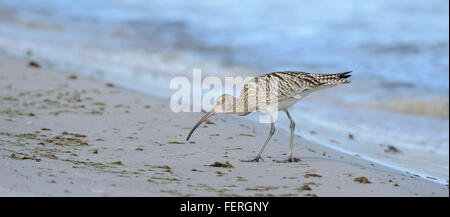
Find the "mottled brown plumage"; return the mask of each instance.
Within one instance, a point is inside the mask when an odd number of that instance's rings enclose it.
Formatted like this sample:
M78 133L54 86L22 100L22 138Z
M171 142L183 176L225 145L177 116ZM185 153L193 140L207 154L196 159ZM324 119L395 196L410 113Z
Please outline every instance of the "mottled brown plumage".
M190 132L186 140L188 140L197 127L215 113L231 113L239 115L246 115L255 111L263 111L269 113L271 117L271 129L268 137L256 157L249 161L259 161L263 151L275 131L274 122L272 116L273 112L280 111L285 111L286 114L290 121L291 136L290 139L290 156L285 162L293 162L292 152L295 124L290 115L287 108L293 105L310 93L322 89L334 86L338 84L348 83L351 71L333 74L325 74L311 73L296 71L284 71L265 74L256 77L248 82L244 85L240 95L237 99L230 95L225 94L218 98L215 103L214 108L199 121Z
M256 77L244 85L239 98L235 102L235 107L242 109L233 110L241 115L244 115L257 110L269 112L286 109L286 108L295 103L308 94L314 91L344 83L350 83L347 79L352 71L334 74L323 74L309 73L297 71L283 71L281 72L275 72L261 75ZM277 104L279 108L274 108L273 104Z

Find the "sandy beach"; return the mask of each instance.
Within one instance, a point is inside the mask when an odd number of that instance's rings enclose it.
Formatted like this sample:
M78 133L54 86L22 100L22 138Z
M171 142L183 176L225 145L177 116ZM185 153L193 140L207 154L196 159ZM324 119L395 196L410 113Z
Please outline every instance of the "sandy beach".
M59 71L44 63L32 63L1 54L0 59L0 164L0 196L312 196L326 197L332 196L449 196L448 186L429 181L415 175L398 171L364 160L359 157L340 153L299 137L295 137L294 156L300 160L294 163L277 163L272 161L287 158L289 139L288 133L278 129L263 156L265 162L253 163L241 163L238 159L248 159L254 156L265 139L269 129L268 125L258 124L232 115L217 115L195 132L190 142L185 142L186 135L202 113L173 113L168 107L169 99L162 99L121 88L117 85L94 80L63 71Z

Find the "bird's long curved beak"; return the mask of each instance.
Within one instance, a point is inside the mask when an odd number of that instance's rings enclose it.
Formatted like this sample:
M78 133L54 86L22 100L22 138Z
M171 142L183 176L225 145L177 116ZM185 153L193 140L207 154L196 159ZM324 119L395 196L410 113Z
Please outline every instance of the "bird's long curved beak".
M186 139L186 141L188 141L193 133L201 124L202 123L212 116L212 115L216 113L216 112L214 109L208 113L201 118L196 124L193 128L188 135Z

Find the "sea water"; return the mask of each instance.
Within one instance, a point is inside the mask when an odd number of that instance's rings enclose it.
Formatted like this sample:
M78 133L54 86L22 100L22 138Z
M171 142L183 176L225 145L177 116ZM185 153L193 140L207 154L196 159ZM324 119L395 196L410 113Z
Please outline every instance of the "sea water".
M448 1L442 0L420 1L393 1L383 0L366 2L355 0L334 1L330 0L312 1L192 1L170 0L156 2L141 0L0 0L0 51L11 55L34 60L60 68L150 94L166 99L177 90L169 90L169 81L176 76L186 76L191 78L193 69L200 68L204 76L251 76L279 70L296 70L321 73L334 73L353 70L352 83L313 93L289 110L297 123L297 134L308 139L338 150L358 156L443 183L448 183L449 172L449 20ZM288 130L287 119L281 114L277 126ZM399 153L391 152L390 145L398 149ZM250 119L257 120L253 114Z

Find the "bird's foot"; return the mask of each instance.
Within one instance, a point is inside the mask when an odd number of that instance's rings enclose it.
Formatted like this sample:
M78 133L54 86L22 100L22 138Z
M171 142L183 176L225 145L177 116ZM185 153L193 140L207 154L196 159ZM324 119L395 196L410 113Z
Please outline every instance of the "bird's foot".
M259 156L255 157L254 159L246 160L239 160L242 162L259 162L259 160L264 161L262 157L257 157Z
M281 160L272 160L275 162L280 163L284 163L297 162L302 161L298 158L292 157L287 158L289 159Z

